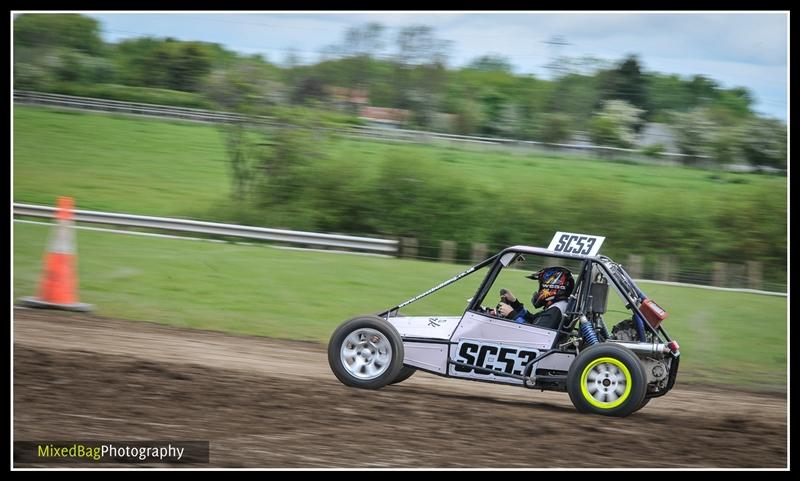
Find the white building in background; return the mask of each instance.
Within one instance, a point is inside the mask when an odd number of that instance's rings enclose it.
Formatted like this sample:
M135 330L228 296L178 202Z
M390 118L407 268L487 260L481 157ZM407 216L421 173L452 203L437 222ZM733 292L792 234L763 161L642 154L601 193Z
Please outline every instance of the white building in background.
M668 125L657 123L647 123L639 134L638 147L642 148L659 144L663 147L663 152L680 153L674 135Z

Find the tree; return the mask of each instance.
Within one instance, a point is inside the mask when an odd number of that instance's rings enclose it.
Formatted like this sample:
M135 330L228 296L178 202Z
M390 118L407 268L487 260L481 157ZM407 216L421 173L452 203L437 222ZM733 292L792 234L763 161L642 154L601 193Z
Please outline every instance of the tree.
M52 72L58 80L73 82L92 83L100 83L110 81L114 75L114 66L109 60L103 57L89 55L76 50L60 48L56 48L50 51Z
M185 42L169 38L159 39L146 37L122 41L113 48L112 57L116 65L119 81L124 84L196 92L202 88L208 75L215 67L215 62L219 69L232 67L236 62L257 61L233 57L218 45L201 42Z
M344 56L352 60L351 67L348 71L348 85L366 88L370 85L372 76L370 67L371 59L384 48L383 33L385 29L380 23L372 22L361 26L351 27L346 31L344 41L339 49Z
M787 126L783 123L776 119L764 118L757 118L748 121L743 125L740 141L740 146L744 159L752 165L765 166L782 169L787 169Z
M605 71L600 74L604 79L602 100L622 100L639 109L646 115L648 113L647 88L647 78L643 74L637 55L630 55L617 65L615 69ZM637 122L632 126L637 133L643 125L643 120L637 120Z
M25 63L20 62L20 63L15 62L14 71L14 88L34 90L43 88L48 82L48 77L45 69L33 64Z
M468 99L459 102L455 109L455 133L463 135L469 135L477 132L482 122L482 114L479 105L474 101Z
M311 99L321 101L327 98L327 94L325 90L325 85L322 79L313 73L310 73L299 78L298 79L292 91L291 100L294 103L304 103Z
M445 85L447 52L451 43L450 41L438 39L432 27L421 25L414 25L400 28L397 37L397 51L395 57L394 85L397 98L394 106L412 110L412 115L423 128L428 125L432 112L437 110L440 94Z
M717 82L703 75L693 75L688 84L689 93L693 96L694 105L703 105L711 102L716 97L719 86Z
M547 95L545 111L550 112L560 112L571 116L574 120L577 128L582 128L595 111L602 108L600 81L599 76L589 76L570 74L557 79L550 89L544 91L543 95Z
M444 65L446 61L448 51L452 42L446 40L438 39L433 28L429 26L421 25L412 25L400 29L397 36L397 52L396 57L399 64L407 66L413 65L440 64Z
M257 132L261 139L257 144L258 148L254 152L256 166L259 174L255 179L257 183L255 193L259 202L263 205L283 204L303 197L304 187L312 181L314 173L305 167L315 163L320 164L325 155L326 128L331 127L313 112L302 109L295 108L290 110L275 109L274 113L276 123L272 125L261 125Z
M104 44L100 36L100 27L97 20L78 14L51 14L30 13L17 16L13 22L15 47L19 46L32 47L59 47L73 49L89 54L98 55L103 52Z
M197 42L183 42L171 39L167 39L145 53L141 61L141 65L144 72L143 76L147 81L147 85L157 87L186 91L197 91L202 84L203 80L210 71L212 66L210 53L204 44Z
M741 87L737 87L726 90L721 89L717 91L717 97L715 101L716 105L727 110L730 114L738 119L744 119L753 117L752 104L753 106L753 98L751 93L747 88Z
M181 42L175 50L170 67L169 87L173 89L194 92L198 91L205 76L210 72L212 65L212 56L205 44L198 42Z
M594 116L590 122L590 136L594 144L603 146L632 147L636 142L634 127L639 121L643 111L622 100L611 100L604 103L603 109Z
M711 146L716 134L717 126L710 118L706 109L697 108L687 112L677 112L672 114L672 119L671 126L674 133L676 143L682 153L696 158L702 156L707 156L712 154Z
M511 73L513 69L507 57L496 54L490 54L488 55L484 55L477 58L470 62L467 68L483 71L498 71Z
M251 60L238 63L231 68L214 70L205 82L205 95L225 110L238 113L242 116L240 120L218 124L224 138L231 172L232 189L231 193L234 198L241 201L249 195L259 173L257 157L255 153L258 149L257 124L253 116L266 113L269 103L267 97L268 81L256 62Z
M218 69L213 71L205 81L204 90L205 96L221 106L224 110L240 112L246 114L256 114L263 113L270 103L268 97L270 90L270 82L267 75L259 65L251 61L243 61L227 69Z
M251 153L253 149L253 144L252 139L248 137L247 133L250 127L250 123L244 120L219 124L225 139L226 152L228 156L231 173L232 188L231 194L234 199L241 201L245 199L248 194L256 173L256 169L254 169Z
M384 48L383 34L385 27L379 23L375 22L371 22L361 26L350 27L346 32L343 44L339 47L341 52L344 56L355 57L363 56L368 57L373 56Z
M728 124L722 124L719 115L715 115L713 108L697 108L685 113L673 113L672 118L672 129L675 134L677 144L683 153L694 156L708 156L718 164L729 164L745 162L755 166L765 166L782 169L787 166L787 132L786 125L776 119L750 118L743 120L726 117L720 117Z
M572 120L568 115L559 113L542 114L539 118L538 127L538 138L542 141L548 143L560 143L569 139L572 134Z
M487 134L496 135L500 135L501 131L501 121L508 104L508 98L498 90L492 89L485 92L481 97L484 108L484 122L481 130Z

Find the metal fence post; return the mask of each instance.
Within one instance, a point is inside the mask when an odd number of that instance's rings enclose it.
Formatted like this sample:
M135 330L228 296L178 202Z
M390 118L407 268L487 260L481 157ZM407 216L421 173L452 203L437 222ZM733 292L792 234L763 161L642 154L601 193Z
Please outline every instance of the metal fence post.
M752 289L762 289L762 276L763 274L762 263L758 261L747 261L747 267L748 287Z
M673 276L674 267L678 261L674 255L665 255L660 255L659 268L659 274L660 280L667 281L673 281Z
M713 262L713 271L712 284L715 286L722 287L726 285L727 281L727 264L720 262Z
M456 247L456 243L453 241L442 240L440 246L441 244L440 253L440 261L452 263L455 259Z
M472 264L476 264L483 260L487 258L487 245L484 243L473 243L472 245L471 260Z
M416 238L402 237L401 240L401 257L412 258L416 258L418 255L418 242Z
M631 277L635 279L642 278L643 268L643 256L634 254L630 254L628 257L628 263L626 271L629 273Z
M743 264L734 264L727 266L728 268L727 279L729 283L729 287L740 288L747 287L748 283L746 277L747 270L747 266Z

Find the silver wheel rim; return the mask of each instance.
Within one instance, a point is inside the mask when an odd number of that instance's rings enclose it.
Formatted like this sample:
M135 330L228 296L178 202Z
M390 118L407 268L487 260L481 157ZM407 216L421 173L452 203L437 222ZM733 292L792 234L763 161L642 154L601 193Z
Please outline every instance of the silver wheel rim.
M609 363L602 363L593 367L591 371L587 374L586 387L590 395L596 400L603 403L612 403L619 399L625 392L627 381L625 375L619 367Z
M377 378L387 371L392 359L392 348L386 336L379 331L369 328L361 328L350 333L343 341L340 350L341 363L350 375L361 380L369 380Z

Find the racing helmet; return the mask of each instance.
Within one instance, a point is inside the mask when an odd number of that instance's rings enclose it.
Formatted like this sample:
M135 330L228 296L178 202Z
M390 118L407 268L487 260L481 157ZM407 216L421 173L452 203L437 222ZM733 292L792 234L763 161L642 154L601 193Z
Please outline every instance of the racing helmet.
M539 281L539 288L533 295L531 300L534 307L538 308L558 301L568 299L574 288L574 280L571 271L564 267L558 266L546 267L526 277L531 279L535 279Z

